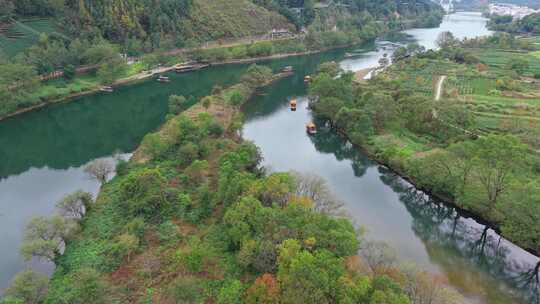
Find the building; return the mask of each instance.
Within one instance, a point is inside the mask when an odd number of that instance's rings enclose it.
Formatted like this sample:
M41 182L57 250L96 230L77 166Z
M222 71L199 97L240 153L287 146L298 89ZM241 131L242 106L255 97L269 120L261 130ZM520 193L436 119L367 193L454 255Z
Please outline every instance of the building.
M528 7L515 5L513 4L498 3L494 4L489 4L489 13L493 15L508 16L512 16L515 20L519 20L531 14L540 13L540 10L535 10Z

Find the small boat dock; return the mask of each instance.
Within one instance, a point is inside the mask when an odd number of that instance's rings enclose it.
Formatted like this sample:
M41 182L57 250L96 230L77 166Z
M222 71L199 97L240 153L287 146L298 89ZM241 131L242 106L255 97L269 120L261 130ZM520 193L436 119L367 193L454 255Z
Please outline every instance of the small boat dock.
M205 68L209 66L209 64L201 63L188 63L186 64L179 64L174 67L174 69L177 73L181 73L188 72Z

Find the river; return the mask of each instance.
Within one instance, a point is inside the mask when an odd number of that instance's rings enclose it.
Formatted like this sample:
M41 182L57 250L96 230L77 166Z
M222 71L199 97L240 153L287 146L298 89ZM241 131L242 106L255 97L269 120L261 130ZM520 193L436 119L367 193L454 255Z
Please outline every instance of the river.
M539 259L499 237L495 232L428 197L383 167L379 166L331 132L323 129L314 137L306 136L304 124L312 118L306 107L304 75L313 73L317 65L324 61L337 60L345 69L354 70L375 66L382 55L392 51L392 44L382 40L372 45L320 54L274 60L263 62L276 70L287 65L295 66L295 75L277 82L265 89L246 106L245 138L253 141L260 147L264 157L264 164L273 170L311 172L318 174L326 179L334 192L342 199L355 222L366 228L367 238L386 242L395 249L400 259L412 262L447 279L452 286L466 297L468 303L533 303L527 296L536 292L526 279L534 279L532 271ZM149 81L120 88L113 93L83 97L73 102L51 106L0 123L0 222L0 289L7 286L12 275L29 265L22 260L18 253L25 225L32 216L52 214L56 200L78 188L96 193L98 184L83 174L83 166L94 159L132 152L144 135L163 123L169 94L204 96L217 84L224 86L235 82L248 65L216 66L187 74L171 74L171 84L163 84ZM486 35L485 20L477 14L459 13L447 16L439 29L411 29L406 39L400 37L398 42L415 41L430 49L440 31L450 30L458 37ZM294 97L299 99L298 112L288 111L288 100ZM49 272L51 265L35 261L30 265ZM357 57L344 59L345 52L359 52Z

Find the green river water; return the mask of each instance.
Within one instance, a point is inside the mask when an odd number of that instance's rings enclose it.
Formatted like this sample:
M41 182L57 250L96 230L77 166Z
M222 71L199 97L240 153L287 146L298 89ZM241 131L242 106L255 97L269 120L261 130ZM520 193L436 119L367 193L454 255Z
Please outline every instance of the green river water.
M286 65L294 66L296 75L281 80L264 89L245 107L246 121L243 133L245 138L253 141L260 147L264 157L264 164L272 170L311 172L321 175L344 202L353 219L367 230L367 238L386 242L395 249L401 260L412 262L447 279L450 284L464 295L467 303L538 303L538 281L535 285L534 269L539 259L500 237L492 230L430 198L385 168L377 165L329 130L322 129L315 137L308 137L304 130L304 124L312 118L306 107L304 76L313 72L319 63L330 60L339 61L344 69L355 70L375 66L384 52L391 52L392 46L382 41L363 47L361 57L343 60L346 50L261 62L277 70ZM0 289L5 288L13 274L29 266L47 272L53 270L51 265L40 261L24 262L18 253L25 225L32 216L53 214L55 202L66 194L79 189L96 193L99 186L82 172L86 163L98 158L108 158L117 153L127 158L147 133L156 130L165 120L168 95L175 94L199 96L207 95L214 85L226 86L237 81L248 65L226 65L184 74L170 74L171 83L166 84L148 81L119 88L112 94L100 94L79 98L68 103L58 104L0 122ZM425 47L432 47L439 32L449 30L460 37L486 35L485 20L476 14L458 13L447 17L439 29L418 29L405 32ZM293 113L288 110L288 99L299 98L299 110Z

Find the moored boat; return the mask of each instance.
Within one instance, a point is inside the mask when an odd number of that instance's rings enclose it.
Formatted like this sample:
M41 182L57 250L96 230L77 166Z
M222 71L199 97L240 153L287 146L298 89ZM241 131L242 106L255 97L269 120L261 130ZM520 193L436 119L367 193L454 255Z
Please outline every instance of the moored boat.
M280 70L284 73L289 73L293 72L293 67L291 66L287 66L281 69L283 70Z
M170 82L170 78L169 77L160 75L157 79L158 82Z
M308 134L313 135L317 133L316 127L314 123L312 122L311 122L306 125L306 130Z
M114 91L113 87L109 86L102 86L100 89L101 92L106 92L110 93Z
M296 111L297 107L297 101L298 100L294 99L290 101L290 107L291 111Z

